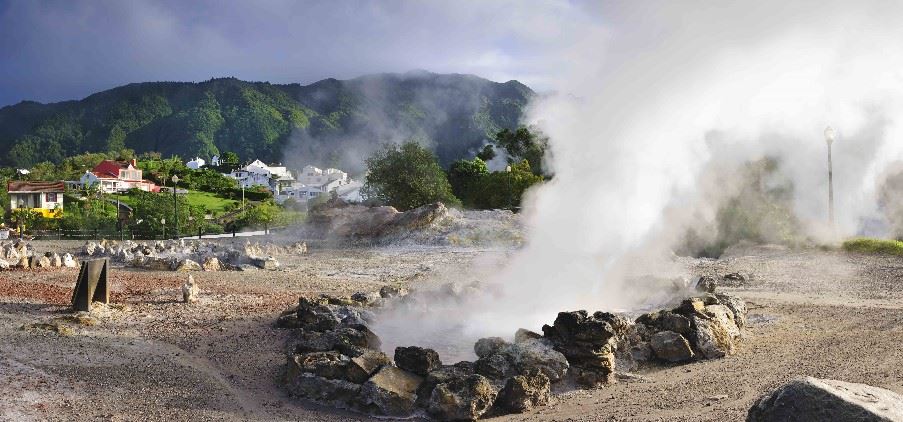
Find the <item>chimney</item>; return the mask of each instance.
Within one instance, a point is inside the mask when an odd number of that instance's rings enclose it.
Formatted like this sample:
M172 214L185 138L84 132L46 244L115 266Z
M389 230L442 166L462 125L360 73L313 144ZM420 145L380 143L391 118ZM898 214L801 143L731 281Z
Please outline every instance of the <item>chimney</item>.
M136 167L137 167L137 162L135 158L134 158L129 161L131 165L131 166Z

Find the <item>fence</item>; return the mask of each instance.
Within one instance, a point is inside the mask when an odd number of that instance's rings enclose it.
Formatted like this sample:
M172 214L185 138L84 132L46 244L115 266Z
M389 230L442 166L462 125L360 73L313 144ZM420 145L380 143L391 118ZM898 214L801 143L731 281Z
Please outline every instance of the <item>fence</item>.
M97 240L101 239L134 240L159 240L175 238L175 234L170 231L153 232L145 230L136 230L128 228L121 230L114 228L100 228L98 229L68 230L61 229L43 230L26 230L25 237L36 240ZM288 226L270 228L265 225L262 229L224 232L205 232L201 230L192 233L180 232L178 237L188 239L205 239L254 236L262 236L285 230ZM10 232L9 237L16 237L16 232Z

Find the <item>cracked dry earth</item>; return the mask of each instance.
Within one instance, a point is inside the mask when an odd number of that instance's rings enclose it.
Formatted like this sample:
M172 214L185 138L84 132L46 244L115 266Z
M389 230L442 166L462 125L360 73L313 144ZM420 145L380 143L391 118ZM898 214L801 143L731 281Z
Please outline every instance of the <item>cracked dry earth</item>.
M177 302L185 273L139 271L114 268L111 275L113 305L96 311L97 325L61 323L73 330L69 335L23 327L64 317L78 270L0 272L0 420L256 420L343 421L369 418L300 401L290 397L278 386L286 332L271 327L278 313L296 303L299 294L373 292L386 285L416 285L430 280L467 278L473 268L501 263L510 251L430 247L315 250L305 256L278 256L284 267L279 271L193 273L202 290L200 302L188 305ZM738 354L722 359L646 371L603 389L565 393L554 398L551 405L528 414L503 416L495 420L642 421L742 421L750 405L760 395L797 376L806 375L865 383L903 393L903 293L903 259L818 251L761 247L738 250L719 260L683 260L693 272L720 275L738 271L754 275L751 281L721 288L748 300L751 324ZM74 250L78 246L53 244L54 248ZM51 248L35 241L38 251Z

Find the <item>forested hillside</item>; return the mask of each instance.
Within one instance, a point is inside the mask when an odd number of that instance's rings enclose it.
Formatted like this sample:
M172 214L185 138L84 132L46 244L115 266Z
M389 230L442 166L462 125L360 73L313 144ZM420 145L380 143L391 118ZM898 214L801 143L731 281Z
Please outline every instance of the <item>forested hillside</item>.
M246 82L232 78L214 79L200 83L166 82L135 83L98 93L81 100L49 104L24 102L0 109L0 149L4 165L27 167L42 161L60 162L65 157L86 152L117 151L128 147L138 152L156 151L166 156L172 155L209 157L224 151L234 151L243 159L260 158L266 161L311 162L323 165L354 165L367 153L385 142L416 138L435 149L443 164L468 155L499 130L516 126L533 91L517 81L498 83L470 75L442 75L423 72L410 72L403 74L379 74L348 80L326 79L307 86L296 84L278 85L261 82Z

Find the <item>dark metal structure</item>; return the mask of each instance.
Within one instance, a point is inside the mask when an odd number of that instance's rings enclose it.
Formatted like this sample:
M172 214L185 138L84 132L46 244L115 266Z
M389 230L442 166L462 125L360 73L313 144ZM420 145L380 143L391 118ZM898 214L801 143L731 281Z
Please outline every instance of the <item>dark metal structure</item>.
M75 311L89 311L91 303L95 301L109 304L108 272L109 264L109 260L105 258L86 261L82 262L77 283L73 292L72 301L72 306Z

